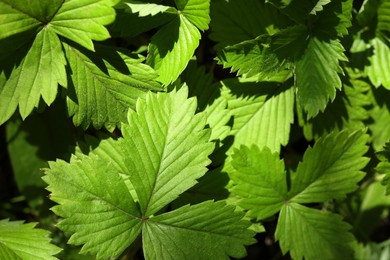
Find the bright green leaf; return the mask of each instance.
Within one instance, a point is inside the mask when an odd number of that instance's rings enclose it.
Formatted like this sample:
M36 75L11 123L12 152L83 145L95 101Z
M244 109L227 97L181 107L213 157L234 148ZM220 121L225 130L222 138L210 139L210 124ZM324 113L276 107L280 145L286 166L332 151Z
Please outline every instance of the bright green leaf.
M0 39L3 39L13 35L38 28L41 23L37 18L33 17L26 13L26 10L23 9L21 10L14 6L18 1L15 2L11 1L6 1L2 0L0 3Z
M390 47L386 45L383 41L377 38L371 39L370 45L372 46L374 53L368 57L369 63L366 67L365 70L372 84L377 87L381 85L390 90L390 77L389 73L390 65Z
M61 251L61 249L50 243L50 239L47 231L40 229L34 229L35 223L31 223L23 224L23 221L11 221L4 219L0 221L0 259L29 259L33 260L46 259L57 259L53 256Z
M248 146L254 144L261 148L265 146L269 147L273 151L279 151L281 145L286 145L289 139L290 127L294 117L293 104L294 106L294 88L288 88L284 85L278 85L271 83L240 82L236 80L226 80L222 82L226 87L222 95L226 97L228 101L228 108L234 118L232 132L235 136L234 142L233 146L238 148L242 144Z
M168 6L160 5L152 3L146 3L138 1L129 0L126 0L122 1L121 6L123 6L128 7L131 11L133 13L137 13L140 17L149 16L153 16L160 13L164 13L166 12L173 13L177 13L177 11L175 8Z
M333 133L319 139L315 144L313 148L308 148L305 153L302 161L298 166L295 176L292 177L289 195L292 201L298 203L304 203L323 202L332 199L337 199L344 198L346 194L354 191L357 187L357 183L366 175L361 171L368 162L369 159L363 156L369 148L366 145L368 136L361 131L356 131L352 133L345 130L339 133Z
M80 245L84 244L80 253L90 253L97 254L97 258L104 258L112 256L118 256L134 241L141 231L141 214L121 176L112 164L104 161L97 155L93 154L88 157L84 155L72 158L71 165L61 160L49 163L50 169L46 170L46 174L43 178L49 185L47 189L51 192L50 199L60 204L52 209L56 214L64 218L57 226L63 230L74 233L69 240L69 244Z
M149 46L149 51L146 63L150 65L160 74L159 81L166 85L176 80L182 71L184 70L199 44L199 41L201 37L200 33L196 26L197 25L203 27L205 22L203 18L204 15L208 16L209 11L208 6L204 6L202 1L193 0L187 3L191 3L189 13L190 15L188 19L185 13L186 9L179 13L178 17L173 20L161 28L152 38L152 40ZM199 9L193 12L192 8ZM195 15L199 15L198 19Z
M384 145L384 146L382 150L377 153L377 157L381 160L380 161L375 169L377 172L384 175L382 183L386 188L386 194L390 196L390 144L389 142Z
M53 102L57 95L58 83L63 86L67 85L65 66L66 62L58 36L49 29L43 29L37 35L30 49L18 67L14 70L7 80L6 84L0 88L0 124L6 121L14 112L18 104L21 117L26 118L32 112L33 108L38 106L41 95L44 100L49 105Z
M115 18L115 11L112 6L119 2L118 0L70 0L64 2L56 14L47 26L57 33L77 43L90 50L94 50L94 48L92 40L104 40L110 37L108 31L104 26L113 22Z
M74 89L69 89L68 97L69 114L74 115L73 120L75 124L86 128L92 123L95 128L100 128L104 125L108 130L112 130L125 120L128 109L134 109L137 98L144 97L147 90L159 90L159 84L155 81L156 75L154 71L149 66L142 64L142 60L130 56L123 51L105 47L97 47L95 54L85 50L80 50L64 43L65 52L72 72L71 77Z
M339 64L340 60L344 61L348 58L343 54L344 49L339 40L332 40L329 42L325 42L315 37L310 38L306 49L303 55L297 63L295 71L296 75L296 84L298 88L298 99L302 108L306 111L309 118L316 116L319 112L324 110L329 100L334 100L336 93L336 89L341 89L341 81L338 74L343 72Z
M150 260L157 259L229 259L229 256L237 258L243 257L247 254L244 246L256 242L253 238L254 232L247 230L251 223L241 220L244 214L239 212L234 212L234 207L228 206L223 202L217 202L208 201L192 206L188 205L174 211L151 218L143 224L143 242L145 258Z
M195 99L187 99L187 87L182 87L178 92L174 91L167 94L147 94L146 101L138 99L136 112L130 111L128 117L129 125L123 125L122 132L125 142L125 153L127 166L130 179L137 193L142 213L147 216L152 215L172 201L179 195L196 184L196 180L207 172L206 166L211 162L207 157L212 152L214 144L208 142L210 133L204 129L206 121L204 113L195 115L196 103Z
M229 175L235 184L231 190L233 194L237 195L241 198L238 202L238 206L248 211L249 216L258 220L266 219L279 211L283 205L284 201L287 196L287 191L286 174L283 161L279 159L279 153L273 153L266 147L261 150L256 146L249 148L245 146L241 146L239 150L236 150L232 157L233 159L232 164L236 171Z
M348 232L350 225L342 221L340 216L335 214L305 207L295 203L291 203L283 206L279 216L278 222L275 234L276 241L277 239L284 255L289 251L292 259L305 259L309 260L324 259L353 259L353 249L351 244L354 240L352 234Z
M193 24L201 30L203 31L208 29L209 28L210 18L209 14L210 4L210 0L188 0L184 1L186 2L185 6L181 7L178 6L184 16L187 19Z
M390 31L390 2L385 0L383 0L380 5L378 10L378 14L377 20L378 18L377 30L381 32L389 33Z

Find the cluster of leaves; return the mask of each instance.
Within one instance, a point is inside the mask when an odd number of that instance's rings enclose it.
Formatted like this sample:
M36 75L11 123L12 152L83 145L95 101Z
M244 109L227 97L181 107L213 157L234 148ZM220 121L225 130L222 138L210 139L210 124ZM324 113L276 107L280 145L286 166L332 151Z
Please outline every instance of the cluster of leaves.
M390 191L390 22L390 0L307 0L153 0L147 1L121 0L0 0L0 123L5 125L7 149L16 183L31 217L40 223L40 228L34 228L35 224L5 219L0 221L0 259L50 259L64 249L60 258L69 258L78 253L100 258L136 257L141 251L144 259L222 259L246 257L248 249L264 232L279 243L281 253L295 259L364 259L387 256L390 250L388 237L373 240L374 230L389 217ZM0 217L13 219L16 214L9 213L15 203L12 199L1 203ZM49 213L44 187L50 192L50 200L56 203ZM53 245L44 229L52 230ZM42 180L39 168L45 168ZM65 242L82 248L65 246Z

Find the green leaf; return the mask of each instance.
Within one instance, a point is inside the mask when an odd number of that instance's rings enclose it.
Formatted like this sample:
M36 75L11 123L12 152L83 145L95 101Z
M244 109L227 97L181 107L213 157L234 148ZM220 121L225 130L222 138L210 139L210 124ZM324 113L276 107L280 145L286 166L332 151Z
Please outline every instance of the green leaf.
M71 71L72 86L69 90L68 99L69 114L74 115L73 121L76 125L80 125L85 129L92 123L95 128L100 128L104 125L108 130L112 130L125 120L128 109L134 109L137 98L144 97L147 90L159 90L159 84L155 81L157 74L148 66L141 63L142 59L130 55L124 51L101 46L97 46L95 54L85 50L80 50L70 45L64 43L64 47Z
M370 113L367 109L371 104L370 96L369 96L371 89L371 85L364 81L360 80L353 80L351 79L349 83L344 84L341 92L337 94L335 99L332 103L328 104L324 112L320 112L317 116L308 120L307 121L303 113L298 113L298 116L300 125L304 127L304 135L307 140L317 139L326 134L328 134L334 131L340 131L344 129L355 130L363 129L367 125L366 120L370 119Z
M161 28L152 38L149 48L147 60L147 64L151 65L160 75L159 79L165 86L176 80L182 71L184 70L199 44L199 41L201 37L200 33L196 26L199 26L199 29L203 30L207 29L207 25L209 21L209 1L190 0L176 18Z
M241 220L244 214L239 212L234 212L234 207L230 206L226 206L224 202L216 202L208 201L192 206L188 205L174 211L151 218L143 225L143 240L145 259L228 259L229 257L240 258L246 256L246 251L244 245L250 245L256 241L252 238L254 232L247 230L251 223Z
M296 64L296 84L298 88L298 99L302 108L306 111L309 118L316 116L319 112L324 110L329 100L333 101L336 95L336 89L341 89L341 81L337 73L342 73L342 69L339 65L339 60L346 61L347 59L343 52L344 49L339 40L332 40L329 42L325 42L315 37L311 37L308 41L307 47L304 54Z
M248 216L260 220L265 219L273 215L279 211L285 202L284 201L287 196L287 191L286 174L283 161L279 159L279 154L271 152L269 148L265 147L261 150L256 146L249 147L241 146L239 150L236 149L232 157L232 164L236 171L229 174L235 185L231 190L233 194L237 195L241 198L238 202L238 206L248 211Z
M138 1L129 0L125 0L121 2L121 6L120 7L124 6L129 8L130 9L132 13L138 13L139 17L150 16L155 16L156 14L168 12L171 13L177 13L177 11L175 8L168 6L160 5L152 3L146 3Z
M37 35L30 49L18 67L13 70L6 83L3 87L0 87L0 116L0 124L4 123L14 112L19 104L19 112L24 120L27 116L32 112L33 108L38 106L41 95L46 104L50 105L57 96L58 83L63 86L67 85L65 66L66 62L64 56L58 36L50 30L43 28Z
M377 151L382 150L383 146L390 140L390 113L389 106L387 101L390 97L390 92L386 89L380 87L376 89L372 89L372 95L371 97L372 107L369 112L372 120L368 125L369 129L370 129L373 148Z
M386 188L386 195L390 195L390 144L389 142L384 145L384 146L382 150L377 153L377 157L381 160L380 161L375 169L377 172L384 175L382 182L382 183Z
M187 87L182 87L178 92L174 91L168 94L147 95L146 101L140 99L137 103L137 114L133 111L128 114L129 125L123 125L122 130L126 146L124 155L128 158L126 162L130 179L137 193L142 213L147 216L152 215L172 201L179 195L196 184L196 179L204 175L207 170L206 166L211 162L207 157L213 151L213 144L208 142L210 132L204 129L206 121L204 114L198 114L194 116L196 108L196 100L187 98Z
M50 22L48 27L53 30L58 34L63 36L77 43L90 50L94 50L94 46L92 40L102 41L110 37L108 30L103 26L112 23L115 19L115 11L113 7L120 0L70 0L63 3L58 11Z
M30 30L34 30L34 29L38 28L41 22L36 18L32 16L27 13L23 9L21 10L16 6L19 1L14 3L11 1L6 1L2 0L0 3L0 39L4 39L10 36Z
M372 46L374 53L368 57L369 63L365 68L365 72L366 72L372 84L377 87L383 85L386 89L390 89L390 76L388 72L388 68L390 68L390 47L386 45L383 41L377 38L375 38L370 41L370 45Z
M347 193L354 191L357 187L357 183L366 175L361 171L370 160L363 156L369 148L366 145L368 136L361 131L356 131L352 133L345 130L339 133L333 133L319 139L315 144L313 148L308 148L305 153L302 161L298 166L295 176L292 177L291 184L291 189L289 193L292 202L301 203L323 202L332 199L340 199L345 197Z
M127 248L130 243L134 241L141 231L141 214L122 178L111 163L106 162L96 155L92 154L88 156L82 155L72 158L71 165L61 160L49 163L50 169L46 170L46 175L42 178L50 185L46 188L51 192L50 199L60 204L52 208L55 213L64 218L57 226L66 231L74 233L69 240L69 244L80 245L84 244L80 253L96 253L98 258L104 258L112 256L118 256Z
M351 245L355 238L348 231L352 226L342 221L340 216L335 214L305 207L295 203L291 203L283 206L279 216L278 222L275 234L275 238L279 243L284 255L289 251L292 259L305 259L309 260L320 259L353 259L353 249Z
M383 33L387 34L390 33L390 18L389 20L390 12L390 2L385 0L383 0L380 5L378 10L378 14L377 20L378 18L377 28L376 28L379 33Z
M50 243L50 239L46 230L38 229L34 229L36 223L31 223L23 224L23 221L9 221L8 219L4 219L0 221L0 258L5 259L57 259L53 256L61 251L61 249Z
M241 144L248 146L254 144L261 148L265 146L269 147L273 151L279 151L281 145L286 145L289 139L290 127L294 117L293 107L294 103L294 89L285 85L277 85L270 83L241 82L236 80L225 80L221 83L226 87L222 94L228 101L228 108L231 112L234 118L232 133L235 135L233 147L240 147Z

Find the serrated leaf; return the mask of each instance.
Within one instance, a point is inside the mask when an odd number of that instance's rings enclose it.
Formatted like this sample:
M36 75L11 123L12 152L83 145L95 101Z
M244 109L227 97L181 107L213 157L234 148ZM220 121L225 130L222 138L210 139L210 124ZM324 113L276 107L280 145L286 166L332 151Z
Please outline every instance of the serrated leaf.
M390 93L387 89L381 88L372 88L372 94L370 97L372 103L372 107L369 111L370 117L373 119L368 124L371 134L372 143L374 150L378 151L382 150L383 146L390 140L390 110L387 101L390 97Z
M141 17L148 16L152 16L156 15L160 13L170 12L171 13L177 13L177 11L175 8L168 6L161 5L152 3L146 3L138 1L130 0L125 0L121 2L121 6L120 7L124 6L129 8L130 9L132 13L136 13Z
M382 150L377 153L377 157L381 160L380 161L375 169L377 172L384 175L382 182L382 183L386 188L386 195L390 195L390 142L389 142L384 145L384 146Z
M201 30L203 31L208 29L209 28L210 18L209 14L210 4L210 0L185 0L185 5L181 6L178 5L179 10L181 10L184 16L193 24ZM180 1L175 1L178 2Z
M18 67L15 68L7 80L6 84L0 88L0 117L0 124L4 123L14 112L18 104L21 117L26 118L32 112L33 108L38 106L41 95L46 104L50 105L57 96L58 83L63 86L67 85L65 66L66 62L64 56L58 36L52 31L48 29L43 29L37 35L30 49Z
M247 254L244 246L256 242L253 238L254 232L247 229L251 223L241 220L244 213L234 212L234 207L230 206L226 206L224 202L217 202L208 201L192 206L188 205L174 211L151 218L143 225L143 240L144 252L146 259L229 259L229 256L237 258L243 257Z
M201 37L200 33L196 26L201 26L201 29L206 28L204 23L208 22L207 18L209 13L208 4L204 5L204 1L190 0L176 18L161 28L152 38L149 48L147 60L147 64L151 65L160 75L159 79L165 86L177 79L182 71L184 70L199 44L199 41ZM189 17L187 18L187 13L188 11ZM187 11L187 5L189 9Z
M157 75L149 66L142 64L142 60L137 57L131 56L125 52L118 50L101 46L97 46L95 54L85 50L77 49L71 45L64 43L64 47L71 71L72 87L69 91L68 96L68 102L69 112L73 117L73 121L76 125L80 125L85 129L92 123L95 128L100 128L104 125L108 130L112 130L125 120L128 109L134 109L137 98L144 97L147 90L160 90L159 85L155 80Z
M50 239L46 230L34 228L37 223L29 223L23 224L23 221L9 221L8 219L0 220L0 259L37 259L35 260L43 259L58 259L52 256L62 251L61 249L50 243Z
M207 157L213 151L213 144L208 142L210 131L203 130L206 122L204 115L200 114L195 115L196 103L194 99L187 99L187 87L182 87L178 92L174 91L166 95L158 93L157 95L148 94L145 101L140 99L137 103L137 113L129 112L128 119L129 125L123 125L122 132L126 144L125 155L130 159L126 161L130 179L137 193L142 213L147 216L154 214L189 188L196 184L196 179L204 175L207 170L206 166L211 162Z
M236 171L229 175L235 184L231 190L233 194L239 195L238 206L248 211L248 216L260 220L268 218L278 212L281 208L287 195L287 191L286 174L283 161L279 159L279 154L271 152L269 148L265 147L261 150L256 146L249 147L241 146L239 150L236 149L232 157L232 164Z
M340 131L344 129L354 130L358 130L366 127L366 122L370 117L370 112L366 109L371 105L371 101L369 95L371 89L371 85L364 81L360 80L353 80L351 79L349 83L343 85L342 92L338 93L335 99L332 103L328 104L324 112L320 112L316 117L306 120L304 113L298 113L298 116L300 125L304 127L303 131L306 139L309 140L317 139L326 134L328 134L334 131Z
M386 89L390 89L390 76L388 72L390 67L390 47L386 45L383 41L377 38L375 38L370 41L370 45L372 46L374 53L368 57L369 63L365 68L365 72L366 72L372 84L377 87L381 85L385 87Z
M377 12L378 18L377 16L378 21L377 26L377 31L387 33L385 32L389 33L390 31L390 17L389 19L390 13L390 2L385 0L383 0L380 5L378 9L378 14Z
M279 243L284 255L289 251L292 259L305 259L309 260L320 259L353 259L353 248L350 244L354 241L354 237L348 231L352 226L342 221L340 216L335 214L305 207L295 203L290 203L283 206L279 216L278 222L275 234L275 238Z
M218 43L217 47L233 45L244 41L254 39L260 35L275 33L279 28L283 28L287 23L287 19L283 16L281 16L277 9L270 5L268 5L256 0L248 0L244 1L238 0L221 0L211 2L211 31L210 38Z
M352 133L348 131L343 131L339 133L333 133L319 139L315 144L313 148L308 148L305 153L302 161L298 166L295 176L292 177L291 184L291 189L289 192L290 201L298 203L305 203L322 202L332 199L340 199L345 197L347 193L354 191L357 187L357 183L366 175L361 171L370 159L363 156L369 148L366 145L368 136L361 131L356 131Z
M329 100L334 100L336 93L336 89L341 89L341 81L338 74L343 72L338 62L347 60L346 56L343 54L344 49L339 40L332 40L329 42L325 42L315 37L311 37L308 41L307 47L302 57L296 62L296 84L298 88L298 99L301 106L307 112L308 118L316 116L319 112L324 110Z
M78 158L74 158L71 164L59 160L49 163L50 169L46 170L46 175L42 178L50 185L46 188L51 192L50 199L60 204L52 208L55 213L64 218L57 226L66 231L74 233L69 240L69 244L80 245L84 244L80 253L96 253L98 258L104 258L112 256L119 256L127 246L134 241L141 231L141 213L130 194L122 178L113 166L95 155L86 156L81 154Z
M19 33L38 28L41 22L36 18L31 16L24 12L24 10L20 10L14 6L15 3L8 1L0 1L0 39L4 39L8 37Z
M58 34L63 36L77 43L90 50L94 50L94 46L92 40L104 40L110 37L108 30L103 26L112 23L115 19L115 11L113 6L120 1L116 0L68 0L70 1L65 1L50 22L48 26Z
M273 83L240 82L236 80L226 80L222 82L226 87L222 95L226 97L228 101L228 108L234 118L232 133L235 135L233 147L238 147L242 144L248 146L254 144L261 148L265 146L269 147L273 151L279 151L281 145L286 145L288 141L291 124L294 118L293 114L294 96L294 92L293 88L287 88L286 85L277 86Z

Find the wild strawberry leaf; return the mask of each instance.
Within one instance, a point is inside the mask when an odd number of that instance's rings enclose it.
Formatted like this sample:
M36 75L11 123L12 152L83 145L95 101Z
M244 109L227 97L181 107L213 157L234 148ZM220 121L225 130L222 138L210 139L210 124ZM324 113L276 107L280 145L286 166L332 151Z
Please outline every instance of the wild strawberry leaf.
M92 123L95 128L100 128L104 126L111 131L122 122L125 122L126 115L129 108L134 110L137 98L145 96L146 91L151 90L160 90L159 84L155 80L157 76L152 68L142 63L142 58L129 54L123 50L104 47L97 47L94 53L63 43L64 47L71 71L72 84L68 92L68 100L69 114L73 116L73 121L76 125L80 125L86 129Z
M149 219L143 226L143 239L144 251L146 259L227 259L230 257L240 258L246 256L246 251L244 245L250 245L256 241L252 238L254 232L247 229L251 223L246 221L242 221L243 213L239 212L234 212L234 206L228 206L223 202L217 202L207 201L200 204L189 206L184 206L174 211L166 213L160 215Z
M15 68L7 79L5 85L0 88L0 125L9 119L15 111L18 105L20 113L23 119L26 118L39 103L41 97L44 99L45 103L50 105L56 99L58 84L66 87L67 81L65 67L66 61L61 46L59 38L54 32L49 29L43 28L36 36L31 47L26 55L21 61L18 67Z
M238 151L237 148L232 156L232 164L235 170L229 175L235 184L231 189L232 193L240 197L238 204L241 208L248 210L248 216L261 220L272 216L281 209L287 196L287 189L286 174L283 161L279 159L279 153L272 153L268 147L264 147L261 151L256 145L249 148L242 145Z
M194 0L188 0L184 5L179 7L179 11L177 17L164 26L152 37L147 58L147 64L151 65L160 75L159 79L165 86L177 79L182 71L183 71L191 58L194 54L196 48L198 47L201 36L199 30L207 30L209 21L210 21L209 12L209 0L204 1Z
M61 249L50 243L50 239L46 230L34 228L37 223L27 223L23 224L23 221L9 221L8 219L0 220L0 259L30 259L34 260L43 259L58 259L53 256L61 251Z
M380 161L375 169L377 172L384 175L382 182L386 189L386 195L390 195L390 144L389 142L384 145L384 146L382 150L377 153L377 157L381 160Z
M342 221L341 216L331 213L309 208L295 203L291 203L283 205L279 215L278 222L275 234L275 238L279 243L284 255L289 251L292 259L305 259L309 260L320 259L353 259L353 249L352 244L355 240L352 234L347 231L352 228L350 225Z
M298 166L296 173L292 176L291 185L289 196L293 202L300 203L304 203L323 202L332 199L340 199L345 197L347 193L354 191L357 187L357 183L366 175L361 171L370 159L363 156L369 148L366 145L368 136L361 131L351 133L347 131L343 131L339 133L333 133L319 139L312 148L308 148L305 153L302 161Z
M273 151L279 151L281 145L287 144L289 137L291 123L293 122L294 89L285 85L275 86L275 83L262 83L239 81L233 79L231 80L225 80L221 83L226 87L221 94L228 100L228 107L234 119L232 131L235 137L233 146L238 148L242 144L248 146L255 144L261 148L265 146L269 147Z
M129 125L123 125L122 129L125 145L124 153L127 158L126 163L129 170L128 174L138 196L141 212L147 216L152 215L172 201L179 195L196 184L196 180L207 172L206 166L211 162L207 157L213 151L213 144L208 142L210 132L203 129L206 123L205 114L194 115L196 110L196 101L192 98L187 100L187 87L182 87L178 92L174 91L168 94L147 95L146 100L138 100L137 105L137 115L134 111L129 112L128 119ZM137 152L133 151L136 147Z
M370 45L373 49L373 54L368 57L369 63L366 65L365 70L372 84L377 87L381 86L381 85L387 89L390 89L390 76L388 72L388 68L390 68L390 47L379 38L375 38L370 41Z

